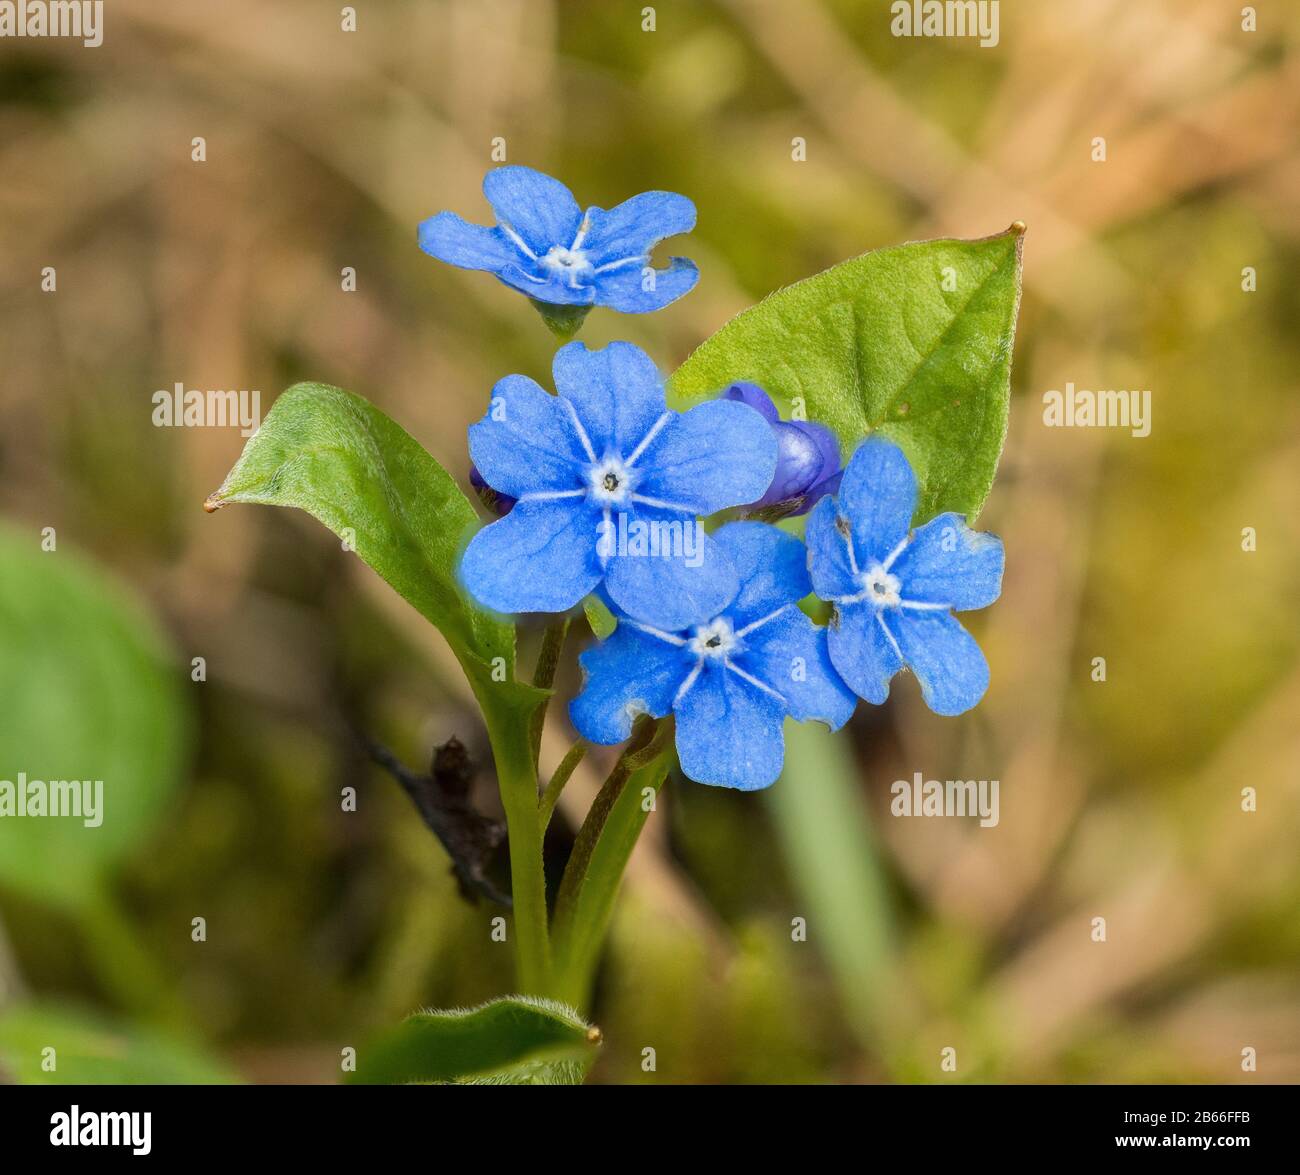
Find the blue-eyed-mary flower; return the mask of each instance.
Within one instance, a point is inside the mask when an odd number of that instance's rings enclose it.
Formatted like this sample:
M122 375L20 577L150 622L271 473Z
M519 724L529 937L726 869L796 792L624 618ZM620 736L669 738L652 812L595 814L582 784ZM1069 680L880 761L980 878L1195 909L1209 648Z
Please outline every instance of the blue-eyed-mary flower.
M690 291L698 280L698 268L688 259L674 257L664 270L651 267L651 251L663 239L691 231L697 218L694 203L680 194L658 191L642 193L608 210L590 206L584 213L566 185L538 171L522 166L503 166L486 173L482 188L498 220L494 228L473 224L446 210L420 224L418 242L424 252L458 267L491 272L504 283L542 304L586 309L596 304L632 314L660 309Z
M835 672L828 656L826 630L813 624L796 603L811 591L803 542L765 523L744 520L721 527L714 537L738 571L738 585L718 609L688 625L657 628L623 617L613 635L580 656L586 678L582 692L570 704L570 715L578 732L593 743L614 744L629 738L636 715L675 716L677 752L683 772L697 782L753 791L773 784L782 770L784 749L782 724L787 715L799 720L819 720L838 730L851 716L857 701Z
M825 495L837 491L841 472L839 447L834 435L826 426L810 421L782 421L774 402L759 385L748 382L736 382L722 392L722 398L746 403L760 413L769 423L778 442L778 465L771 484L756 502L748 504L748 510L767 518L793 517L807 513Z
M959 514L942 514L912 532L910 526L917 499L916 478L903 452L890 441L871 437L857 449L844 473L837 499L824 498L809 516L806 533L814 592L835 605L828 636L831 660L847 684L863 699L879 705L888 697L890 679L904 666L919 679L925 703L938 714L955 715L974 707L988 688L989 669L981 649L952 613L989 606L1000 594L1005 554L999 537L969 529Z
M507 613L565 611L600 585L616 609L649 624L676 629L715 612L737 592L737 571L697 518L754 499L770 482L776 463L777 444L763 417L743 404L713 400L679 413L667 408L661 379L648 355L629 343L614 342L598 351L573 342L557 351L553 362L554 397L524 375L510 375L496 384L486 416L468 430L472 463L492 490L518 500L508 515L477 533L464 554L460 573L470 593L483 605Z

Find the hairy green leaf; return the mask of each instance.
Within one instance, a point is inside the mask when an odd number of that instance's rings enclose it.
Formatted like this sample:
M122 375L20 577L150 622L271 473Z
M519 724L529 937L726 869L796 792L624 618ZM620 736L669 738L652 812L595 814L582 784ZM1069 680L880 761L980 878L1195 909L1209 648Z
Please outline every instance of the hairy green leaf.
M348 1079L359 1084L438 1083L539 1084L579 1084L600 1042L600 1033L564 1004L522 996L500 998L474 1009L419 1012L359 1052L357 1072Z
M481 608L469 598L456 577L459 552L478 519L471 505L449 474L401 427L364 399L338 388L314 383L300 383L282 393L221 487L204 504L210 511L231 503L255 503L302 508L344 539L368 565L445 635L481 700L513 700L521 711L530 710L545 694L520 683L502 680L502 672L514 676L514 624Z
M1022 226L1018 224L1002 234L981 240L941 240L913 243L867 253L780 290L734 318L700 346L671 378L669 390L679 405L713 395L737 379L751 381L836 431L846 459L866 435L877 432L898 442L916 470L920 488L916 522L949 510L975 517L991 488L1007 427L1011 357L1020 290Z

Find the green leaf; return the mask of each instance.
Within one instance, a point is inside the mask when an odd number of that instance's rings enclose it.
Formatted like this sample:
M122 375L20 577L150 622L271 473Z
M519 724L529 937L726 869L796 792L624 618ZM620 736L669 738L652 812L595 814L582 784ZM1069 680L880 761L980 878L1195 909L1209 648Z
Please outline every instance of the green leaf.
M825 957L849 1021L864 1042L877 1049L896 1027L903 1001L895 998L890 984L898 962L891 905L879 848L864 804L850 744L818 722L785 723L785 768L776 785L763 794L773 813L773 825L815 933L811 937Z
M975 517L991 488L1007 428L1011 357L1020 291L1022 224L983 240L939 240L907 244L868 253L778 291L733 319L700 346L671 378L670 392L680 404L714 395L733 381L748 379L788 403L800 396L807 418L828 424L838 436L846 459L866 435L877 432L899 443L916 471L920 488L916 522L949 510Z
M502 669L512 678L514 666L514 624L478 606L465 593L455 574L460 551L478 520L472 506L447 472L401 427L364 399L338 388L305 382L291 387L279 397L223 484L204 504L210 512L230 503L256 503L301 508L345 539L362 559L444 634L484 705L505 703L526 714L547 695L514 680L501 680Z
M145 610L98 567L68 550L41 551L38 535L0 527L0 788L0 883L38 899L83 912L97 895L106 870L140 844L154 826L180 780L190 718L182 693L184 677ZM29 802L40 792L63 795L62 811L70 808L74 789L33 788L34 783L78 782L76 815L13 815L23 775Z
M237 1079L213 1058L190 1045L155 1033L121 1027L86 1012L45 1004L15 1004L0 1013L0 1081L11 1078L21 1084L74 1084L119 1085L152 1084L230 1084ZM47 1049L53 1049L54 1071L46 1071Z
M443 1010L418 1013L359 1052L357 1072L348 1079L357 1084L439 1083L544 1084L579 1084L600 1042L600 1033L570 1008L557 1002L511 995L470 1010Z

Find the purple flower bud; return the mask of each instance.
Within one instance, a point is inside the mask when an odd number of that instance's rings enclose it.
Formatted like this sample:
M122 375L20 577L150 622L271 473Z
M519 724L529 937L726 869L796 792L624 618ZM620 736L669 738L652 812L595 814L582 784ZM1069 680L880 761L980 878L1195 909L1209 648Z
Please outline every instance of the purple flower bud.
M774 403L762 388L750 382L737 382L728 387L719 397L744 403L759 412L769 423L778 441L778 464L771 484L762 497L747 507L749 511L777 518L806 514L821 497L836 490L842 473L839 450L834 434L822 424L804 421L782 421Z
M771 423L776 423L779 419L779 413L773 402L764 390L756 384L744 381L733 383L718 398L741 402L756 410Z
M502 517L509 513L518 500L513 497L498 492L488 485L475 466L471 464L469 472L469 481L483 505L490 511Z

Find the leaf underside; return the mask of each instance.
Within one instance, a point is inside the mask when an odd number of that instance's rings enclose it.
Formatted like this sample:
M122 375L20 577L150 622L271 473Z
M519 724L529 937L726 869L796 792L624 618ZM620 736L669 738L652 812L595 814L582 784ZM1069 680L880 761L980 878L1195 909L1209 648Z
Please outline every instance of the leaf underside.
M349 1081L359 1084L438 1083L535 1084L578 1084L582 1079L599 1043L599 1033L570 1008L557 1002L512 995L472 1009L422 1012L413 1016L360 1051L357 1070Z

